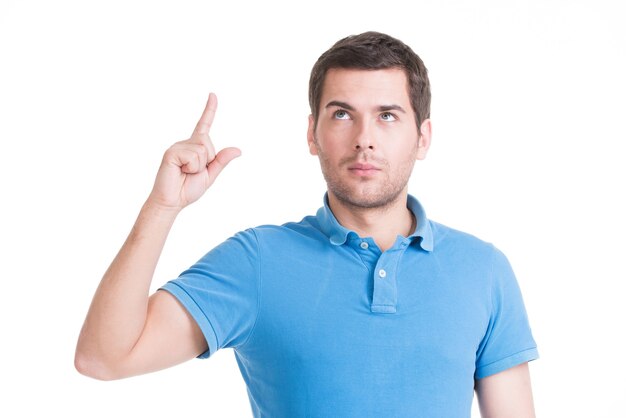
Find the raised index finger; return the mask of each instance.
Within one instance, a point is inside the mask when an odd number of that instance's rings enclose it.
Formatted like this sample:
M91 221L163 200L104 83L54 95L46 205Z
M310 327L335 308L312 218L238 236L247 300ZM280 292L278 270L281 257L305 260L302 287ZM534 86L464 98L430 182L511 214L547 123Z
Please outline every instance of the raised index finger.
M217 107L217 98L214 93L210 93L205 109L194 130L194 135L199 134L208 134L210 130L216 111Z

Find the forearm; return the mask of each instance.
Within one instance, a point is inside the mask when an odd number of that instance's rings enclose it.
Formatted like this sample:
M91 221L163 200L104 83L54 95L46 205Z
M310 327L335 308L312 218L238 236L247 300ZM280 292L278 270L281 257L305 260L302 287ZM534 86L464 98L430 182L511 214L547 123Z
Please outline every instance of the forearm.
M180 210L199 199L213 183L225 166L241 154L238 148L225 148L216 153L209 136L209 132L217 106L217 99L214 94L210 94L204 111L193 133L189 139L175 143L164 154L150 197L143 207L129 236L104 276L96 292L79 337L76 351L75 366L81 373L94 377L108 380L156 370L191 358L206 349L206 342L200 330L186 310L171 296L166 293L158 293L149 301L149 289L157 263L172 225ZM170 344L176 344L177 350L170 350Z
M126 241L106 272L95 294L78 341L76 356L77 367L81 369L88 368L109 368L121 362L129 354L141 335L146 321L149 291L153 275L168 234L177 214L174 210L161 209L147 201L142 208L135 224Z

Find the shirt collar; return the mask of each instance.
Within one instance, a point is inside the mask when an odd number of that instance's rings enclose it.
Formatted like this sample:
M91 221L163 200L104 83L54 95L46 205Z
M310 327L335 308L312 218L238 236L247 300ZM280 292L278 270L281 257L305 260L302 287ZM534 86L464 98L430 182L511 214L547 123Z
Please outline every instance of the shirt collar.
M342 226L336 219L329 206L327 192L324 196L324 206L317 211L317 218L321 229L324 234L329 237L329 241L334 245L342 245L347 241L350 236L358 237L357 233ZM427 251L433 251L434 245L433 234L431 225L422 206L415 197L408 195L407 202L407 207L411 210L415 217L417 224L417 228L407 239L411 241L415 240L419 238L419 244L421 248Z
M420 243L421 248L427 251L433 251L434 247L433 230L432 232L431 224L426 215L426 213L423 207L416 198L411 195L408 195L407 202L407 206L413 213L415 217L417 225L415 231L407 238L412 239L421 238Z

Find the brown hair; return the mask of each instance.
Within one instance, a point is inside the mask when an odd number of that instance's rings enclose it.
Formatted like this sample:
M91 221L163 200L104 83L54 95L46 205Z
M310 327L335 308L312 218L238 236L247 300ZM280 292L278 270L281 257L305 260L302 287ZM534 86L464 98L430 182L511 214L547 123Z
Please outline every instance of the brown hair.
M413 52L411 48L402 42L386 34L371 31L356 35L352 35L338 41L328 50L321 55L312 69L309 84L309 103L316 126L323 87L327 71L333 68L375 70L393 68L399 68L405 71L408 82L410 101L414 111L418 132L423 121L430 117L430 108L431 94L427 70L419 56Z

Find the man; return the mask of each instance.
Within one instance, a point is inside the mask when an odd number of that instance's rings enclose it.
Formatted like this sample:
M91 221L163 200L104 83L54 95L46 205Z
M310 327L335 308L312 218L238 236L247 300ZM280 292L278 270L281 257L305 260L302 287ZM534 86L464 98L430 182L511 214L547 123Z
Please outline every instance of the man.
M308 142L311 154L318 156L328 188L321 210L297 223L259 227L240 232L208 253L200 261L148 298L152 275L169 230L179 212L202 195L228 163L239 155L239 150L230 147L216 153L208 134L218 105L212 93L191 138L173 145L165 154L153 188L125 244L106 273L96 293L78 341L76 367L82 373L101 379L115 379L158 370L198 356L206 358L222 347L233 347L248 390L255 417L469 417L475 389L483 417L533 417L534 413L527 362L538 357L519 290L506 257L491 245L427 219L422 206L408 192L408 181L415 161L424 159L431 141L430 90L426 69L414 51L400 41L380 33L369 32L341 40L319 58L311 73Z

